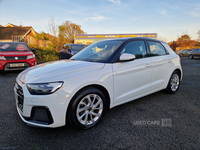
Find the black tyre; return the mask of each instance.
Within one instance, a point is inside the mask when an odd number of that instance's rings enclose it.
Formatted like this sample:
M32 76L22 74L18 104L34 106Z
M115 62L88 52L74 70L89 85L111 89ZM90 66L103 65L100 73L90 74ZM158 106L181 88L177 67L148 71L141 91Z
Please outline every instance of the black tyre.
M6 72L4 70L0 70L0 73L3 74Z
M189 59L193 59L193 56L192 55L188 56L191 58Z
M72 100L68 108L68 114L67 112L68 119L72 126L82 129L87 129L91 128L97 124L99 122L103 115L107 107L106 106L106 99L102 92L99 90L95 88L90 87L83 90L77 94L76 95Z
M171 76L167 87L166 90L168 93L173 94L179 89L180 83L180 73L178 71L174 71Z

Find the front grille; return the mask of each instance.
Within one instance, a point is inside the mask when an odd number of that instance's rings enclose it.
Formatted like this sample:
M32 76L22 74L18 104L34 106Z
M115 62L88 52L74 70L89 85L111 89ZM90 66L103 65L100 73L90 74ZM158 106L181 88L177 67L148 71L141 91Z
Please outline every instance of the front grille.
M26 120L32 122L40 124L44 124L48 125L46 124L51 124L53 123L53 119L51 114L49 108L41 106L39 108L38 106L36 107L37 106L33 107L31 113L31 117L24 117Z
M6 60L26 60L27 58L27 56L16 56L12 57L5 57Z
M15 83L15 87L17 95L17 104L20 110L23 112L23 108L24 98L23 90L21 86L17 83Z

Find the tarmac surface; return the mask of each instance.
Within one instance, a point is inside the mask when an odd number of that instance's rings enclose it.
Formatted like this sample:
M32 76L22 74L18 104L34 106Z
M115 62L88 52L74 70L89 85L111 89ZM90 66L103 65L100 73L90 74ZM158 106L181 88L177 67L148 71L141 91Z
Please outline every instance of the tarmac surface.
M167 94L163 91L158 92L131 102L122 105L109 110L102 119L98 125L91 129L87 130L78 130L69 125L58 128L39 128L27 126L20 118L16 109L13 89L16 78L19 72L9 72L2 74L0 72L0 150L44 150L48 149L65 150L71 150L82 149L89 150L108 149L106 150L115 149L164 149L200 149L200 69L200 59L190 59L186 57L182 57L181 60L184 76L179 89L176 94Z

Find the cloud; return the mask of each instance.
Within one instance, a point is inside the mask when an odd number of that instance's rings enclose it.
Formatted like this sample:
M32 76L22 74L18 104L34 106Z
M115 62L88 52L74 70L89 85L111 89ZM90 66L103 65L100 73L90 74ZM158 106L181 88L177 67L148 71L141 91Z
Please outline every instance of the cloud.
M99 21L108 20L112 18L107 18L101 15L96 15L96 17L85 18L85 21L92 20L97 22Z
M121 5L121 1L119 0L108 0L111 2L115 4Z
M135 21L144 20L145 18L145 16L141 16L137 17L130 17L129 19L133 21Z
M161 15L166 16L167 15L167 11L165 10L163 10L159 12Z
M200 13L198 13L194 11L190 12L191 15L195 17L200 17Z

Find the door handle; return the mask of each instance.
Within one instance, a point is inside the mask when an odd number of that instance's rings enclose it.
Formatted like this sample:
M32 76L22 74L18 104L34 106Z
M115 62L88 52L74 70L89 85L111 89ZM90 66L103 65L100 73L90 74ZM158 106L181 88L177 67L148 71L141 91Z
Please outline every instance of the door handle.
M147 68L152 66L150 64L146 64L145 67Z
M171 63L172 62L171 58L169 61L168 59L168 63Z

